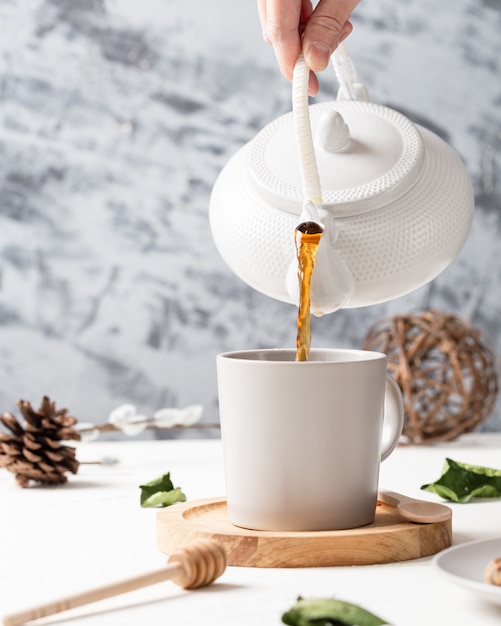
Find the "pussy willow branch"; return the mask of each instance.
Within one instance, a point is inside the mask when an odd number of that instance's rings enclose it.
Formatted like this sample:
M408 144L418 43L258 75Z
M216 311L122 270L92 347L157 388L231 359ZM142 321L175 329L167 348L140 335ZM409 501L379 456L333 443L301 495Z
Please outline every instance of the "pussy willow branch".
M189 425L177 424L170 426L159 426L146 420L147 425L145 430L172 430L195 429L220 429L220 423L207 423L199 422ZM100 432L124 432L121 428L110 423L102 423L77 429L81 433L85 433L97 430ZM146 422L136 422L133 424L143 424Z

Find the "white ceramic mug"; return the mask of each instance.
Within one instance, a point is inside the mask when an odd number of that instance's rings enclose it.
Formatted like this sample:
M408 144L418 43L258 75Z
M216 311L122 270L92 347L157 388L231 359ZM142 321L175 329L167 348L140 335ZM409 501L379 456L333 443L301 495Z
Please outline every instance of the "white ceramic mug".
M394 450L402 431L404 416L402 396L398 387L386 370L386 357L383 353L348 349L312 349L307 362L295 362L295 350L268 349L225 353L217 356L218 389L229 521L236 525L256 530L293 531L337 530L362 526L374 522L380 462Z

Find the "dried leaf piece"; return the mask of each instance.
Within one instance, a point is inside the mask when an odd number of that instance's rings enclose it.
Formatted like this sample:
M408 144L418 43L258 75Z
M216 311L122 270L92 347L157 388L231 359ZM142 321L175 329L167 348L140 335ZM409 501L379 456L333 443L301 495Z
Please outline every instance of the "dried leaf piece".
M501 470L480 466L471 465L455 461L451 459L447 458L445 462L442 474L438 480L433 483L423 485L420 489L435 493L445 499L460 503L468 503L472 498L479 497L490 498L501 497Z
M180 488L175 488L170 478L170 472L169 472L147 483L139 486L141 490L140 503L142 507L166 507L178 502L186 502L186 497Z
M296 603L289 611L282 615L282 622L290 626L327 626L331 625L348 626L381 626L388 623L380 618L357 605L332 598L306 599L299 598Z

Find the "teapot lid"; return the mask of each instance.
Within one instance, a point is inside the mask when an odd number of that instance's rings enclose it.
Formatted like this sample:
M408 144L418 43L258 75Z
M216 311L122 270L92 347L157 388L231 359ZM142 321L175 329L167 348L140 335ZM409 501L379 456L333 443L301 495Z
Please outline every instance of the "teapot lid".
M315 154L322 190L322 206L336 216L340 217L366 213L386 205L402 196L414 185L421 172L424 150L422 138L416 126L402 114L386 107L368 102L350 100L316 104L309 107ZM277 119L265 127L251 143L249 161L251 177L259 192L270 204L300 215L304 198L292 112Z

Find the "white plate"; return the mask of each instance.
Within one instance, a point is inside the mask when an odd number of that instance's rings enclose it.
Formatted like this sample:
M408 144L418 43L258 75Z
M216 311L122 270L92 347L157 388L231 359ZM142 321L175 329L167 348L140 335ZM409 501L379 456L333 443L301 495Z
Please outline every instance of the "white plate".
M480 595L489 601L501 604L501 587L484 582L484 572L489 562L495 558L501 558L501 537L485 540L479 540L454 546L443 551L433 558L432 564L451 581Z

